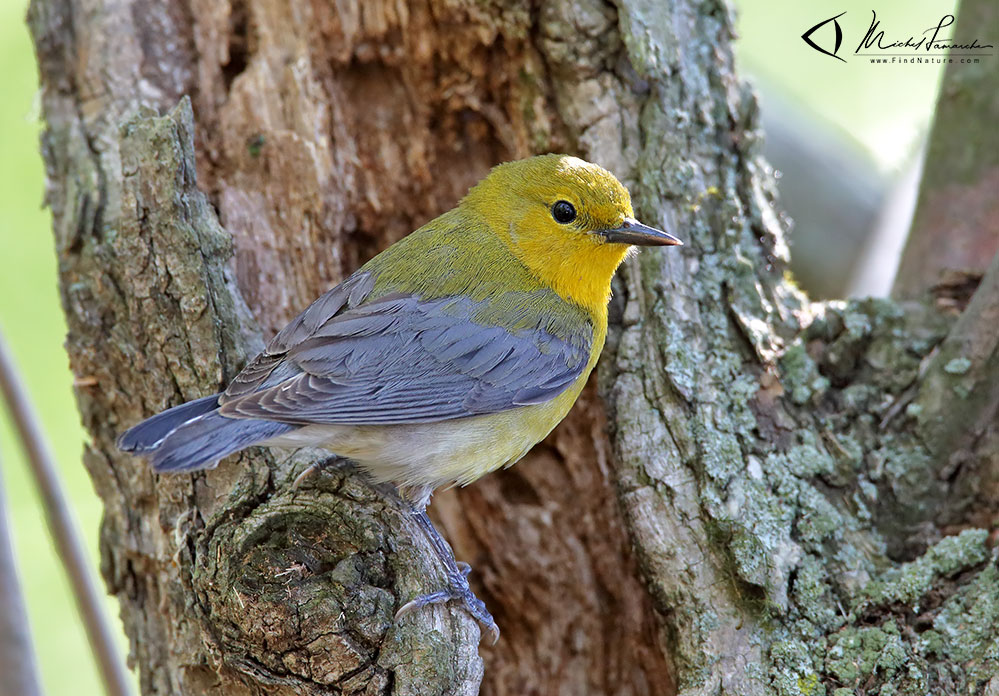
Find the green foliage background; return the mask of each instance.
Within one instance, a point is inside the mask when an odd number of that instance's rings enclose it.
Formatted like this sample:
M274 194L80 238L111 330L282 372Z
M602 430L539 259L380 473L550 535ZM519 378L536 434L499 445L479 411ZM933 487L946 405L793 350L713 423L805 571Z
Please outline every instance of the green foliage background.
M66 330L56 286L56 263L49 211L43 209L44 171L39 151L38 82L33 50L24 20L27 3L22 0L0 1L0 63L3 97L0 104L0 326L14 354L49 439L96 568L97 558L97 531L102 509L80 460L84 433L75 409L68 361L63 345ZM0 462L15 535L14 542L46 693L52 695L82 695L102 693L70 591L49 539L40 503L5 410L0 408ZM107 612L117 626L117 601L107 597ZM123 655L128 642L120 635Z
M76 514L96 564L97 530L102 510L80 461L84 435L76 414L67 359L62 346L65 330L56 287L56 262L48 213L42 207L44 176L38 148L39 125L36 65L24 18L26 0L0 1L0 61L3 97L0 112L0 324L14 352L56 454ZM857 58L843 64L811 50L798 37L813 24L848 9L841 21L846 37L841 54L855 50L851 37L863 35L876 8L885 28L900 27L899 31L933 26L942 14L953 11L954 2L895 0L868 5L858 0L808 3L743 0L740 4L740 58L751 73L762 75L856 138L887 172L906 163L928 127L941 69L934 66L872 66ZM100 694L100 686L69 591L47 535L37 497L5 414L0 419L0 463L12 514L16 548L46 692L51 695ZM116 602L108 597L106 609L118 626ZM123 654L128 643L121 637Z

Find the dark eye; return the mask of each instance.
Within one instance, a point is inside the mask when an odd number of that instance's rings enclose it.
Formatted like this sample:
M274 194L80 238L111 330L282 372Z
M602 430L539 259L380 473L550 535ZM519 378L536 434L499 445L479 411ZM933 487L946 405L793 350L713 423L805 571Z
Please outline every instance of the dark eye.
M576 219L577 213L573 205L567 201L561 200L553 204L551 210L553 218L559 223L566 224L571 222Z

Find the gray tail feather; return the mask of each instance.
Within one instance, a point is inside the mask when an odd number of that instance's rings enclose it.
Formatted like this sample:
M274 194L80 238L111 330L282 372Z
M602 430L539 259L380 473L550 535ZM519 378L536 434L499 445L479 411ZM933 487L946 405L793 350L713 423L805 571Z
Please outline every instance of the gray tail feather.
M218 394L172 408L133 427L119 438L119 447L124 450L138 452L148 456L156 472L182 472L213 467L219 459L245 448L298 428L294 425L258 419L242 419L225 417L216 412Z
M131 452L148 452L156 449L165 438L175 430L187 422L218 408L218 393L170 408L135 425L120 436L117 443L120 450Z
M258 419L240 419L228 418L217 413L211 413L199 417L181 426L167 436L151 454L152 467L158 472L182 472L212 467L221 458L255 444L295 429L300 426Z

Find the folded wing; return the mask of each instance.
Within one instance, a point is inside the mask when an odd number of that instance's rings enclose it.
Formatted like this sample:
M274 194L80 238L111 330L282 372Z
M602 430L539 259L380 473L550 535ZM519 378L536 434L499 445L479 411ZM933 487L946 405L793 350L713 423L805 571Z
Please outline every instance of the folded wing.
M252 362L220 398L222 416L262 419L294 424L391 424L432 422L495 412L548 401L561 393L580 377L588 361L593 331L588 322L573 336L555 336L541 325L510 330L476 322L482 304L465 297L425 300L409 295L391 295L353 306L346 300L331 313L326 306L322 316L306 317L308 324L278 336L265 353Z

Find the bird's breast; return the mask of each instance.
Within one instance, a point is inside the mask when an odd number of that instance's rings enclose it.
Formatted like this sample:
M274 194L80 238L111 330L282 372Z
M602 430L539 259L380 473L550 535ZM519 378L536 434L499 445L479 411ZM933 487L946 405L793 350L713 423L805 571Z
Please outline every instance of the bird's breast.
M497 413L439 422L414 424L358 426L331 425L309 425L273 444L323 447L356 462L378 482L390 482L403 487L434 489L455 484L465 485L492 471L515 463L547 435L568 413L586 381L589 370L574 385L550 401Z

